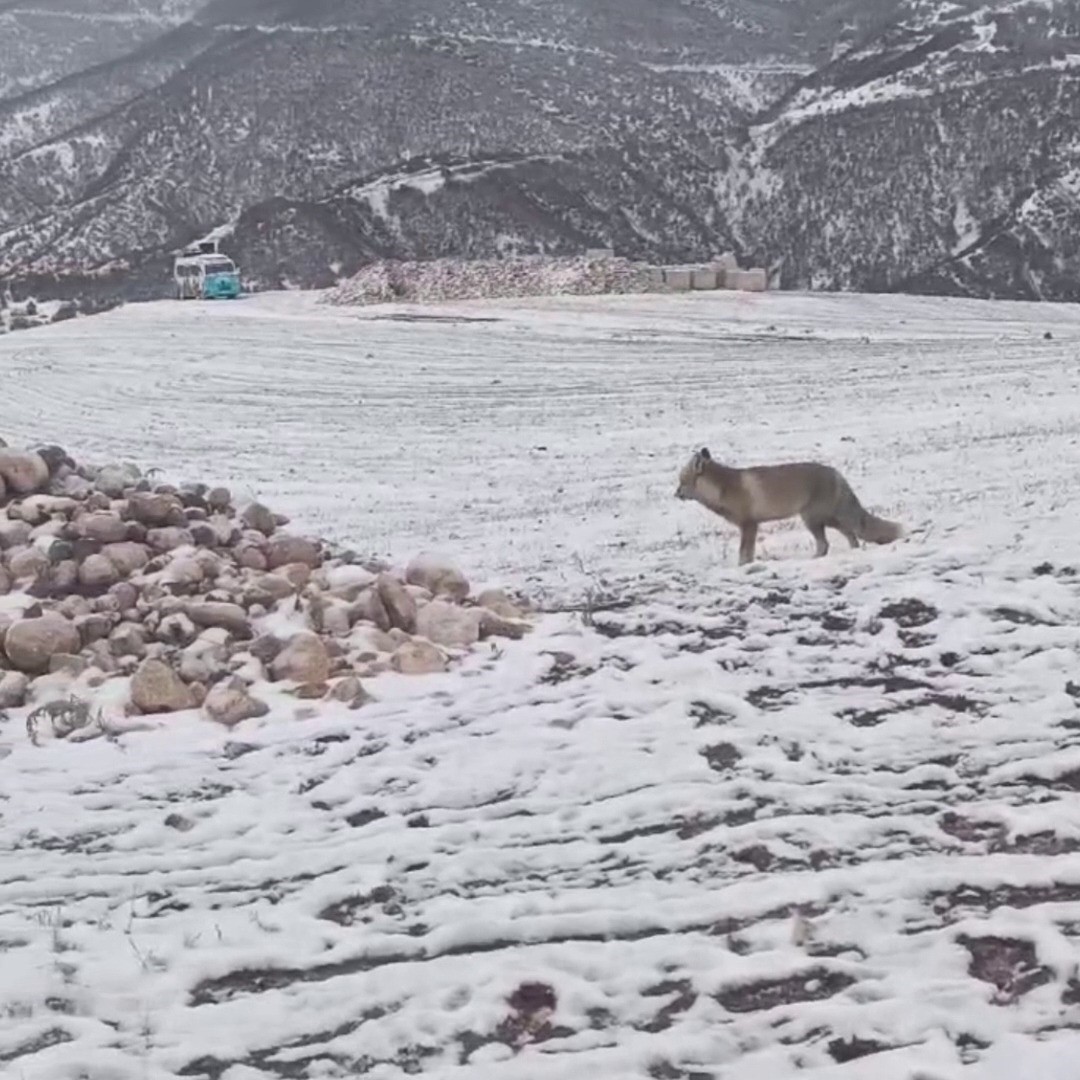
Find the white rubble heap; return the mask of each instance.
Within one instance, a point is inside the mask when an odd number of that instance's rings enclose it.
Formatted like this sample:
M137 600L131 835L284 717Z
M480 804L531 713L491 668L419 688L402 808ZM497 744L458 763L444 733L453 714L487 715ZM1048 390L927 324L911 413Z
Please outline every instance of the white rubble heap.
M288 520L254 501L239 511L226 488L155 483L133 465L80 466L59 446L17 451L0 443L0 711L27 708L27 734L35 741L46 735L79 740L146 724L131 718L198 709L209 719L228 726L268 714L267 689L303 700L326 699L357 709L372 698L361 680L387 672L422 674L446 671L455 656L490 637L521 638L529 628L522 606L497 589L470 598L470 583L453 563L428 553L415 558L404 573L281 530Z

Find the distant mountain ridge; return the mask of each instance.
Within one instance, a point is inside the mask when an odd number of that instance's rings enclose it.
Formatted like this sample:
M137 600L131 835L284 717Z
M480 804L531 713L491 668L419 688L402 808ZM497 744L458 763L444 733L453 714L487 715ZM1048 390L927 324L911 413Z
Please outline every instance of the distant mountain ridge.
M745 261L768 266L778 286L1076 299L1080 216L1080 0L977 6L972 3L670 0L493 0L482 7L463 0L303 0L0 0L0 277L39 294L102 290L156 296L168 287L169 252L216 229L258 287L326 285L373 258L578 251L608 245L629 256L678 261L735 249Z

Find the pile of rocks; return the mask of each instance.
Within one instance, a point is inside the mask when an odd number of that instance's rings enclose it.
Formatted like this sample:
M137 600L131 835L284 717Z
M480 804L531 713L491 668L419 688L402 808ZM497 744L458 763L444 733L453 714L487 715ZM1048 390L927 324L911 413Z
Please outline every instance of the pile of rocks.
M255 502L238 509L226 488L154 483L131 464L83 467L57 446L19 452L0 443L0 710L35 705L56 717L93 716L84 703L107 697L128 714L156 714L198 708L209 718L230 726L269 710L259 691L335 701L357 708L370 699L361 680L388 671L414 675L445 671L454 656L488 637L520 638L529 629L523 608L496 589L471 598L469 582L454 565L431 555L417 557L403 574L282 530L288 519Z
M369 265L326 295L325 302L338 305L361 305L400 301L418 302L556 295L586 295L647 292L655 288L655 275L648 265L610 256L570 258L562 257L531 256L491 260L441 259L423 262L380 261Z

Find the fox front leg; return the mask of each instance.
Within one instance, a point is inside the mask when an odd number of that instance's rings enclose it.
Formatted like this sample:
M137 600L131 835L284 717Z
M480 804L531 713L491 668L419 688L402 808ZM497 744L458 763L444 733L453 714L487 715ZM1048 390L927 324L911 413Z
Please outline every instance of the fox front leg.
M746 565L754 560L758 527L756 523L748 523L741 526L741 536L739 554L739 566Z

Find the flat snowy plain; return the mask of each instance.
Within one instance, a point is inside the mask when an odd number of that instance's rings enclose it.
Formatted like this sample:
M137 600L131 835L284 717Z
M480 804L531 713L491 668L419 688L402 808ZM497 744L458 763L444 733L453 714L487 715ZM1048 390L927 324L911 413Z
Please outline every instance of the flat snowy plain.
M376 679L377 702L357 713L276 711L229 733L191 715L107 743L29 745L19 714L0 724L0 1073L18 1080L237 1080L425 1076L486 1080L775 1080L804 1075L819 1080L1076 1080L1080 1068L1080 547L1080 308L894 297L723 294L462 304L424 309L336 310L298 293L212 306L155 303L0 339L0 432L9 442L58 441L84 460L132 459L176 479L221 481L293 515L295 526L401 562L422 548L454 555L476 583L522 587L549 611L526 641L471 655L446 676ZM841 467L867 506L911 528L903 543L816 559L801 524L767 528L754 567L736 569L733 529L672 495L679 466L702 443L731 464L818 457Z

